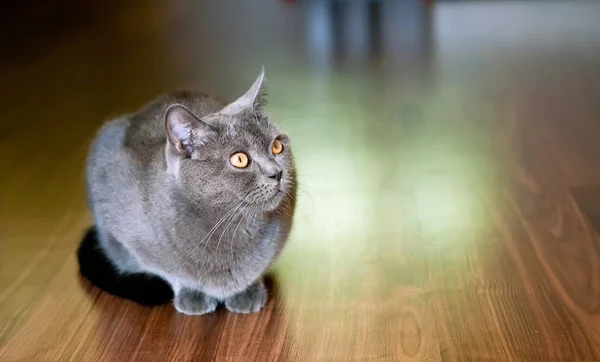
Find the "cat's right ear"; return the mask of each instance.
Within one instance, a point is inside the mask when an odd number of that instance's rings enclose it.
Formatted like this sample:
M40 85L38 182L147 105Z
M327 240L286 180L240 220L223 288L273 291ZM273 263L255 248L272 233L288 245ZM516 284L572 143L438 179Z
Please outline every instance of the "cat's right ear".
M205 143L206 139L215 133L214 129L209 125L198 118L188 109L184 106L180 104L172 104L167 109L165 113L165 127L169 143L173 150L177 153L183 156L192 157L195 147L199 146Z

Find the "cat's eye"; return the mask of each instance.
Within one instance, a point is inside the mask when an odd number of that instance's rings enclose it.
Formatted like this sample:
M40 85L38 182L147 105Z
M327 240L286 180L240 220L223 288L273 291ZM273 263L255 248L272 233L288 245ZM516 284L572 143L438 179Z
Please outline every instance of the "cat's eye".
M244 168L248 166L249 162L248 155L242 152L239 152L234 154L230 157L230 162L234 167L239 168Z
M274 155L278 155L282 153L284 148L283 144L279 139L275 139L272 146L272 152Z

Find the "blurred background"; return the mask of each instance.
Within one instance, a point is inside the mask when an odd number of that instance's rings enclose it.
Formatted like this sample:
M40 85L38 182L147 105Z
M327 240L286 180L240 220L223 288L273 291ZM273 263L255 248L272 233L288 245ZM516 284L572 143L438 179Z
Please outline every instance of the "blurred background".
M230 358L282 359L549 360L600 359L600 260L598 253L600 206L600 1L467 1L375 0L156 1L30 0L1 3L0 10L0 360L85 360ZM200 89L230 100L246 91L264 64L269 82L270 115L292 138L301 183L295 228L288 247L274 270L273 300L256 320L222 313L199 320L173 316L172 307L148 310L103 294L78 280L73 252L89 222L82 171L89 142L103 121L133 111L160 94L177 89Z

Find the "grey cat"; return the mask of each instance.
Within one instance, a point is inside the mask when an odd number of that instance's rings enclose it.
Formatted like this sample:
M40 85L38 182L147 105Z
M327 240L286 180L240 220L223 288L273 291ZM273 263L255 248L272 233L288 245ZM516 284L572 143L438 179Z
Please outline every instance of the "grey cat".
M161 277L169 283L174 293L174 304L177 311L190 315L200 315L212 312L222 303L232 312L250 313L259 311L266 304L267 292L262 280L263 274L279 255L288 237L295 208L296 176L290 140L273 125L265 113L266 98L265 69L244 96L227 105L215 98L198 92L179 92L163 95L141 109L138 113L107 122L100 130L92 145L87 165L87 180L90 203L96 226L99 247L120 273L145 273Z

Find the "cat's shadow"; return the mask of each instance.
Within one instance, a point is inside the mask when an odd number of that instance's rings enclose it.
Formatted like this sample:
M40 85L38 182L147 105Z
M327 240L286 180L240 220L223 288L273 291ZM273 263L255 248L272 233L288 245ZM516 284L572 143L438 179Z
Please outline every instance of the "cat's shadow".
M172 305L172 302L154 306L143 306L126 299L113 295L102 290L95 286L85 277L78 272L77 279L82 291L90 297L90 298L95 300L94 304L97 304L98 299L104 298L112 300L115 304L121 303L132 303L138 306L146 309L157 308ZM264 275L263 280L269 295L269 299L266 303L265 308L275 300L279 300L280 295L278 278L274 272L270 271ZM217 312L222 309L221 307Z
M252 314L237 314L229 312L222 306L214 313L201 316L188 316L177 312L171 303L149 307L104 292L94 286L82 275L78 278L83 290L93 299L92 313L87 322L95 325L90 334L97 346L112 346L98 351L110 360L122 358L131 345L139 345L136 353L131 349L132 357L144 359L154 357L176 349L186 349L199 358L207 355L209 350L217 354L217 349L226 348L226 351L218 353L235 353L230 349L242 342L237 339L241 330L255 331L249 334L243 333L245 339L256 338L269 339L285 333L285 314L277 273L269 272L263 277L269 296L267 303L260 312ZM260 320L268 321L268 328L261 328L260 336L254 336L257 331L249 327L257 323L261 324ZM228 342L224 346L221 338Z

